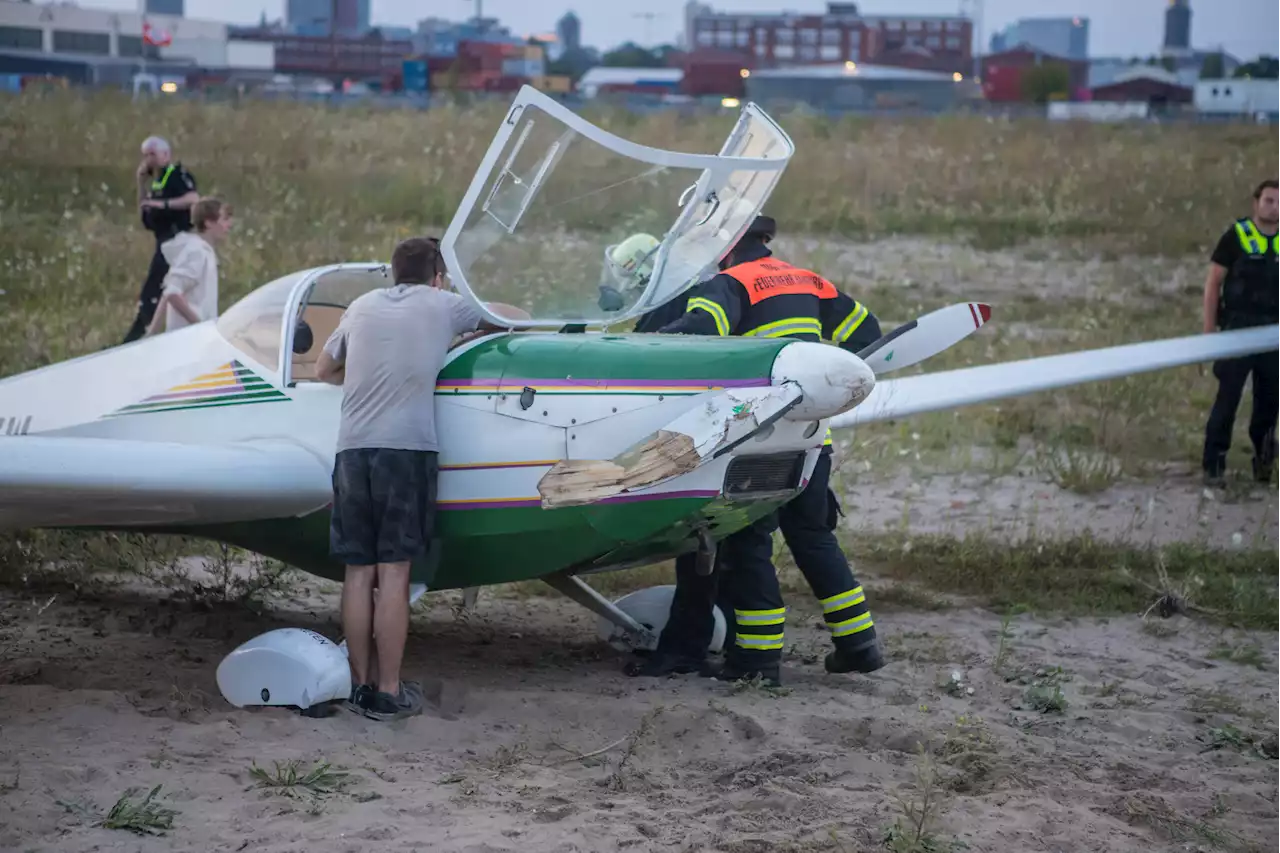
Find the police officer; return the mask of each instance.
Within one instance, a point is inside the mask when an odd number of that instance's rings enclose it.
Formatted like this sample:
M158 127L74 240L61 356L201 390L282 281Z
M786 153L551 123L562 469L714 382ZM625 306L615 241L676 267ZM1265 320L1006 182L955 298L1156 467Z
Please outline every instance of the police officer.
M161 293L161 287L169 266L160 249L161 244L192 227L190 210L199 199L195 178L178 162L173 161L170 146L164 139L152 135L141 144L142 160L137 170L138 198L142 223L155 237L155 247L146 278L141 289L135 321L124 339L124 344L141 338L152 321Z
M1210 333L1278 323L1278 250L1280 246L1277 224L1277 180L1263 181L1253 192L1252 216L1239 219L1221 236L1212 254L1205 286L1203 313L1203 332ZM1270 482L1277 452L1278 360L1275 351L1215 361L1212 370L1220 385L1206 425L1202 464L1207 484L1220 485L1225 481L1226 460L1235 418L1247 379L1252 375L1253 401L1249 432L1254 449L1253 476L1258 482Z
M670 614L656 653L644 664L630 667L627 674L644 675L699 671L731 679L758 676L777 684L785 623L785 610L772 561L772 531L780 527L799 569L821 603L835 648L824 660L827 672L871 672L884 666L863 589L854 576L833 532L841 509L829 485L832 443L829 430L812 476L800 494L779 511L722 540L717 555L717 570L710 579L697 576L692 553L677 559L677 587ZM677 299L640 319L637 331L653 330L656 321L665 321L656 331L671 333L787 337L813 341L826 338L855 353L880 337L879 323L869 310L818 275L774 258L768 246L777 230L771 217L759 216L720 267L721 273L698 286L687 299ZM717 674L702 663L713 627L711 608L717 588L730 633L724 669ZM715 583L724 570L723 583Z

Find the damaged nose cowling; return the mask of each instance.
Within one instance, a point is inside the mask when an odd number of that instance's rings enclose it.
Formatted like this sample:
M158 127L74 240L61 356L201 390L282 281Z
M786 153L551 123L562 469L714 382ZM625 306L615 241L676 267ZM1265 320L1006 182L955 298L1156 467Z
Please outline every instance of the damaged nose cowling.
M838 347L821 343L797 341L781 349L776 357L771 370L771 382L774 387L790 381L800 386L804 399L784 416L789 420L819 420L829 418L849 410L866 399L875 386L875 377L869 366L859 357Z

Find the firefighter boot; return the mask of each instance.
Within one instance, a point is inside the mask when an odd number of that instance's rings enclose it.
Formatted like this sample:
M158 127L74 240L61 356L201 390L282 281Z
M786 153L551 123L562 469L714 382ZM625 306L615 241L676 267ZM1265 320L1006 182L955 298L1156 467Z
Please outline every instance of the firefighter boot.
M873 672L885 666L883 655L878 643L872 638L870 642L866 642L856 649L838 645L833 651L827 654L824 663L827 673L842 674L855 672L864 674Z

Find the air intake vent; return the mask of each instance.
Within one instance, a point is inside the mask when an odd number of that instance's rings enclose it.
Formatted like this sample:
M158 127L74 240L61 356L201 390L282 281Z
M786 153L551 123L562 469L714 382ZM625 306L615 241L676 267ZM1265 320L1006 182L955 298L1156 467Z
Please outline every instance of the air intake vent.
M779 454L755 456L736 456L728 467L725 480L724 495L729 498L750 496L789 491L798 488L804 464L804 450Z

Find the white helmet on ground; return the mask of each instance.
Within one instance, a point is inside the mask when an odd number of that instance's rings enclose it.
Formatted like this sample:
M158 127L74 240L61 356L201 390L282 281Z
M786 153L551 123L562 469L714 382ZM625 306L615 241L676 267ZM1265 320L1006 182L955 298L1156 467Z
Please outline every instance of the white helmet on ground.
M350 668L345 649L317 632L299 628L283 628L270 631L247 641L225 657L217 669L217 684L224 698L234 706L292 706L304 710L319 704L348 698L352 688Z

